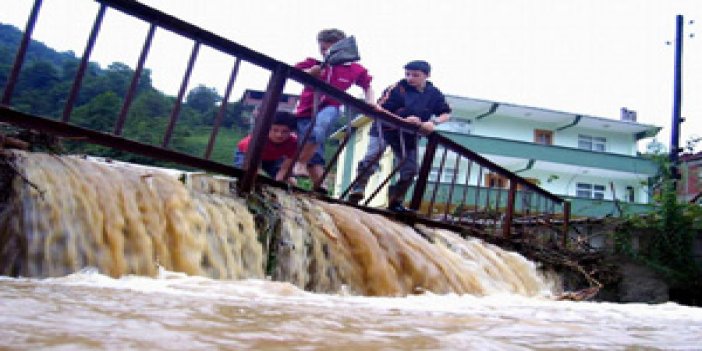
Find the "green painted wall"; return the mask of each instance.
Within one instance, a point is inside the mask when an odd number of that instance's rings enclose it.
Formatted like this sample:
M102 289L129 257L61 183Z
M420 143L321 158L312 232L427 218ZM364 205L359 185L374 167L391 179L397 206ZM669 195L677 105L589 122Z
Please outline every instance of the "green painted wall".
M605 169L624 172L654 175L659 171L657 165L652 161L636 157L609 153L593 152L572 148L549 145L542 145L529 142L525 142L471 135L458 134L449 132L442 132L443 135L472 150L479 153L548 161L558 163Z

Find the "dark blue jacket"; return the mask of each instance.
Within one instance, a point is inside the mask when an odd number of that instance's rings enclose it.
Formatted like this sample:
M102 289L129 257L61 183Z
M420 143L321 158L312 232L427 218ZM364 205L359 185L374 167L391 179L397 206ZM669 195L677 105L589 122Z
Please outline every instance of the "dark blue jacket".
M421 92L407 83L405 78L385 90L378 102L383 108L401 117L417 116L423 121L427 121L431 119L432 115L438 116L445 113L450 113L451 109L441 91L434 86L431 82L427 81L425 89ZM377 121L372 127L370 132L372 136L378 136L377 125ZM386 123L382 129L388 130Z

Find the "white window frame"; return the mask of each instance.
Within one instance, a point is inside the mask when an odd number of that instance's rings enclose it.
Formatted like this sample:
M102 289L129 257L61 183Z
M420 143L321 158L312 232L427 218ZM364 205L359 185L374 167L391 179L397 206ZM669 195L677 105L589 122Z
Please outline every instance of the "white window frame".
M576 183L576 197L595 199L600 200L604 199L606 188L604 185L585 183Z
M600 137L582 134L578 134L578 148L598 152L606 152L606 147L607 141L605 137Z

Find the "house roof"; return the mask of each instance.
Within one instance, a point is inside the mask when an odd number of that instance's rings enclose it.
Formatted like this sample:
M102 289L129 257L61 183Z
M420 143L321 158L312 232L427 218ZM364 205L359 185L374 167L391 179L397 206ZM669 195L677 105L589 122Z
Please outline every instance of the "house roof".
M556 124L555 130L562 130L575 125L585 128L599 130L608 130L634 134L637 140L657 135L662 127L625 120L618 120L580 114L506 103L451 95L446 95L448 101L454 110L461 110L461 115L454 113L453 117L479 120L497 114L514 118Z
M691 163L695 161L702 161L702 151L694 154L690 154L690 153L683 154L679 157L682 162L686 162Z
M254 100L259 101L263 99L265 92L263 91L250 89L246 89L242 95L241 100L244 101L247 97ZM280 94L280 99L279 97L280 102L296 101L300 98L298 95L290 94Z

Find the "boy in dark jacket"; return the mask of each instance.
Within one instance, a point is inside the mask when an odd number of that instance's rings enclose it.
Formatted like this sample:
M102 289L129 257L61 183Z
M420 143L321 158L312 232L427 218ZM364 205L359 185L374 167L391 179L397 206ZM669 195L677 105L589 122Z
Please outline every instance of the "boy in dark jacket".
M419 126L422 133L427 134L433 132L435 126L450 119L451 109L447 103L443 94L427 80L430 74L430 65L425 61L412 61L404 66L405 72L405 78L385 90L378 103L380 107ZM417 158L417 138L413 133L401 132L386 123L380 129L376 121L371 128L369 145L365 157L359 163L357 167L357 174L362 174L349 196L349 201L356 203L363 199L366 185L370 177L378 169L377 161L388 145L393 152L396 165L404 159L399 171L400 175L399 179L389 190L389 196L388 209L395 212L405 212L409 211L402 205L406 192L412 184L418 171ZM382 131L383 139L379 138ZM431 116L437 116L433 121Z

